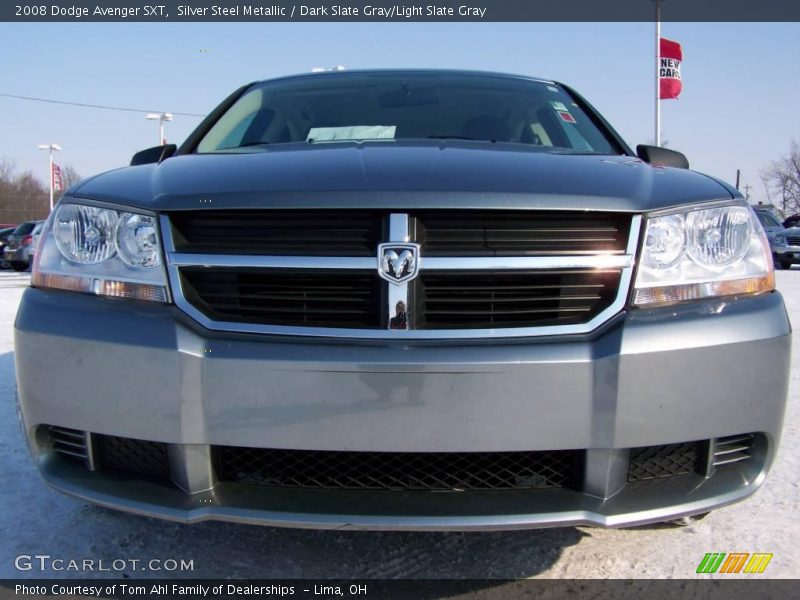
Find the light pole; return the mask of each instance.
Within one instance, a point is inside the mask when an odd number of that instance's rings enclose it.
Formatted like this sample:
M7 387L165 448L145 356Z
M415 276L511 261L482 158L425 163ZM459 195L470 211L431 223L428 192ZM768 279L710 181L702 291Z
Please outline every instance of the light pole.
M149 120L159 120L159 145L166 145L165 131L165 127L164 123L167 121L172 121L173 117L172 113L148 113L145 117Z
M53 151L59 151L62 149L58 144L53 143L49 144L42 144L38 145L38 149L43 150L49 150L49 202L50 210L52 213L53 207L54 194L53 169Z

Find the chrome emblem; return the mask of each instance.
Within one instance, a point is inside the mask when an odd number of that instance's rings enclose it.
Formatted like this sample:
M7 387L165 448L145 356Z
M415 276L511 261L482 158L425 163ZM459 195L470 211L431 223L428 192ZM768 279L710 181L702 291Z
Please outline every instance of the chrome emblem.
M384 243L378 245L378 273L381 278L398 285L404 282L414 279L418 275L419 261L419 245L411 243Z

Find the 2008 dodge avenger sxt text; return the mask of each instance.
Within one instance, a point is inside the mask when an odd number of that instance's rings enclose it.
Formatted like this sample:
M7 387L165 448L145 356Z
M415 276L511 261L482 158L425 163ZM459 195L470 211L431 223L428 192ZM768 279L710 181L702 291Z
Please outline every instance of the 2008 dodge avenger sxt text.
M45 226L15 326L19 400L25 432L44 479L57 489L105 506L181 521L219 520L304 527L396 529L497 529L579 524L630 525L699 514L746 497L763 482L779 442L789 370L790 324L774 279L770 249L760 224L737 190L689 169L683 154L640 145L637 156L585 100L563 84L516 76L454 71L366 71L295 76L247 85L222 102L183 144L144 150L127 167L88 179L67 191Z

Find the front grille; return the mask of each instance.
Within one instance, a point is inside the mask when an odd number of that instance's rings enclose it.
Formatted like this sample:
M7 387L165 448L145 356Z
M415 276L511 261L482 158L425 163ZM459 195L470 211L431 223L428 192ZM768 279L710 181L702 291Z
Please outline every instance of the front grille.
M689 442L683 443L644 447L631 449L628 481L637 481L662 478L691 473L698 473L700 468L703 442Z
M196 211L174 212L171 217L175 247L179 252L234 254L347 256L373 256L382 232L383 214L367 211L334 211L326 210L306 211L220 210L216 211Z
M787 240L788 245L793 246L800 246L800 236L789 236L788 235Z
M425 256L501 256L524 255L567 255L598 252L611 253L623 253L626 247L630 224L630 216L610 213L591 213L524 211L428 211L412 214L416 219L416 239L421 243Z
M576 485L580 453L576 451L463 453L411 453L285 450L219 446L215 450L217 477L222 481L278 487L351 489L356 490L483 490L559 488Z
M48 432L49 442L53 451L70 460L87 463L89 462L89 444L86 432L74 429L52 426L48 426Z
M380 281L376 272L322 272L211 268L183 268L181 272L183 291L188 301L213 320L292 326L323 327L379 327L381 318L380 303L381 296Z
M513 272L493 271L461 272L426 272L420 276L415 295L417 299L417 327L422 329L523 327L585 323L613 303L616 296L620 278L620 270L593 270L589 271L563 271Z
M749 434L743 434L714 439L713 464L716 467L728 464L750 460L752 456L755 435Z
M384 210L217 210L177 212L161 219L176 304L208 327L247 332L286 334L284 327L349 329L348 337L391 338L390 321L404 304L411 338L467 337L480 330L490 336L537 335L536 327L563 326L563 333L586 333L625 296L641 217L593 211L443 210L423 209L407 212ZM418 244L419 255L407 263L392 263L391 253L377 257L379 244L386 243L390 253L393 242ZM393 281L394 268L418 269L408 281Z
M115 436L93 435L97 468L105 470L116 470L146 475L169 476L169 467L166 444L162 443Z

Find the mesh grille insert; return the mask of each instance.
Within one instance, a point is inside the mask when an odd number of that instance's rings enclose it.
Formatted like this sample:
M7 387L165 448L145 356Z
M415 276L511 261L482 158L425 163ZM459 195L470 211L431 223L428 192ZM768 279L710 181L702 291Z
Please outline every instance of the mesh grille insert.
M371 490L487 490L567 487L575 484L579 451L464 453L410 453L283 450L220 446L215 448L217 475L220 480L248 484L281 487L321 488Z
M636 481L661 478L697 472L700 466L701 452L701 442L689 442L685 443L644 447L631 449L628 481Z
M96 453L99 468L125 471L148 475L169 476L169 470L167 452L167 444L114 436L96 435L93 438L96 445Z

